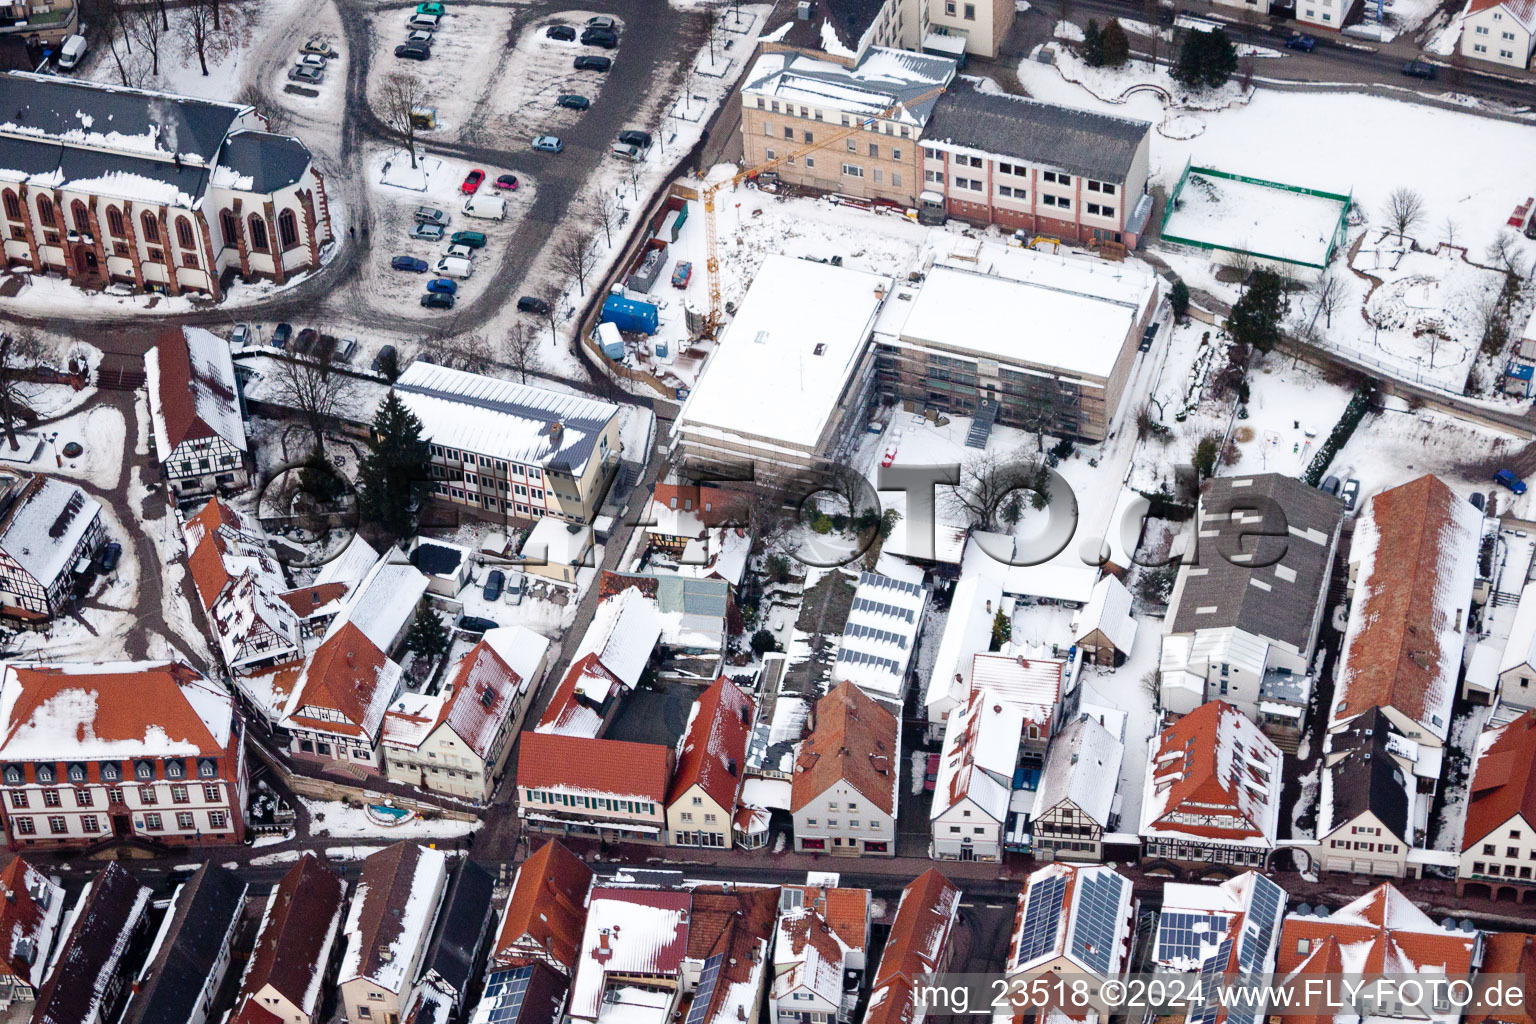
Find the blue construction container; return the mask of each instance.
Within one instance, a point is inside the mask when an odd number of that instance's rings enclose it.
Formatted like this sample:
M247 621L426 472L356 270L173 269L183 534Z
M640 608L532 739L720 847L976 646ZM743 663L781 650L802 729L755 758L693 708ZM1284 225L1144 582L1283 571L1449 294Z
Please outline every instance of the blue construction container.
M611 294L604 302L601 318L602 322L612 322L622 331L650 335L656 333L658 322L658 308L653 304L626 299L620 296Z

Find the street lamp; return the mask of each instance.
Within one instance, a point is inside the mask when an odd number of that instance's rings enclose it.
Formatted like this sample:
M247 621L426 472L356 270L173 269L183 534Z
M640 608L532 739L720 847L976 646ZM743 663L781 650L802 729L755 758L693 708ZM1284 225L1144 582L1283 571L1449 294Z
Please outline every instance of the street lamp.
M52 431L47 436L49 441L52 446L55 453L56 463L56 468L62 468L62 457L59 452L57 445L58 431Z

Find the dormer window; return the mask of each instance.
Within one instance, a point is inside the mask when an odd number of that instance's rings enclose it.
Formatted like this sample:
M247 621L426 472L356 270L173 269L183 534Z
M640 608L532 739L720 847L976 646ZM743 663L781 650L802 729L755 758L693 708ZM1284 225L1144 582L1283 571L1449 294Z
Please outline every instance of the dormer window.
M68 774L69 780L73 783L83 783L86 779L86 771L84 765L79 763L73 763L68 766Z
M4 780L7 785L19 785L23 784L23 771L17 766L7 766L4 770Z
M38 783L50 784L55 782L55 773L54 768L50 765L39 765L36 770L36 775Z
M166 761L166 776L171 779L180 779L184 777L185 772L185 768L182 762L178 760Z
M135 763L135 777L140 780L150 780L154 778L154 769L150 762L141 760Z
M213 761L205 759L200 761L198 769L199 775L203 778L214 778L217 774L217 768Z
M120 770L118 765L113 762L107 762L100 765L100 776L105 781L112 782L119 781L120 777Z

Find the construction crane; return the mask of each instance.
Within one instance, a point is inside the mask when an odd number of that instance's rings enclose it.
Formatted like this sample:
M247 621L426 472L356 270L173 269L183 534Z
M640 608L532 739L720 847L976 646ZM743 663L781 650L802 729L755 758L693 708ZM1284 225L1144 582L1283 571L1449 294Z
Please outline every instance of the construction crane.
M702 191L705 213L705 226L707 245L707 268L710 308L703 332L703 336L713 336L722 324L723 318L716 221L716 196L723 189L735 186L744 180L863 132L871 125L890 117L900 108L915 106L941 94L944 87L939 86L911 99L893 104L874 115L837 129L817 142L809 143L777 157L739 171L728 179L705 185Z

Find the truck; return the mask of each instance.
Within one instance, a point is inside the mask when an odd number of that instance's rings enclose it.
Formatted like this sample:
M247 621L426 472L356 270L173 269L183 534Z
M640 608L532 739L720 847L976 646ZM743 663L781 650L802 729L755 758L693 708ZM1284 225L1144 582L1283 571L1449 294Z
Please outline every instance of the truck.
M70 35L64 42L57 57L57 67L62 70L70 70L77 66L87 51L88 45L86 38L81 34Z
M650 335L656 332L658 324L658 310L655 305L625 298L615 294L610 294L604 303L600 321L612 323L622 331Z
M501 220L505 218L506 212L506 200L500 196L488 195L473 195L466 202L463 208L465 215L473 218Z

